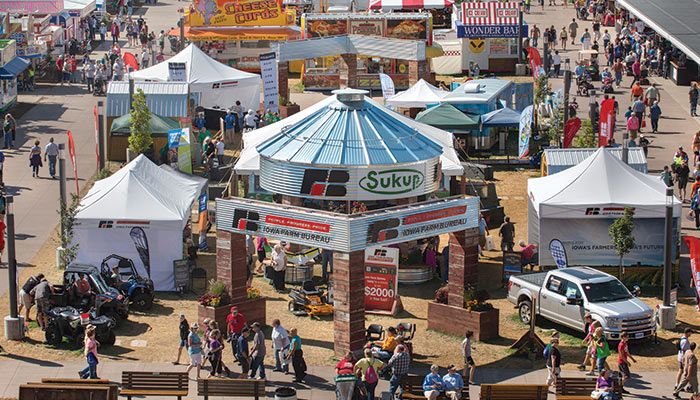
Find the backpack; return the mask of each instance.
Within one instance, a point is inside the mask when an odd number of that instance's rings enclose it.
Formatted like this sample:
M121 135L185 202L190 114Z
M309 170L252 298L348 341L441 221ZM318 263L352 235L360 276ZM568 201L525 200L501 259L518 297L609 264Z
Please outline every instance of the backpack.
M551 344L547 344L544 349L543 352L543 356L546 361L550 356L551 354Z
M364 379L366 383L371 384L376 383L378 380L378 376L370 360L370 363L364 374Z

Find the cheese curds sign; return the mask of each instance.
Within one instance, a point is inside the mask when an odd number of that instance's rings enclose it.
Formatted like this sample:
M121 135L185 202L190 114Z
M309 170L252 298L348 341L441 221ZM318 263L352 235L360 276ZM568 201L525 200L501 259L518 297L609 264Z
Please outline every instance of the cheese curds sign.
M195 0L189 11L189 22L192 27L203 26L284 26L294 24L295 18L295 12L283 10L279 1L273 0L238 0L234 1L226 0Z

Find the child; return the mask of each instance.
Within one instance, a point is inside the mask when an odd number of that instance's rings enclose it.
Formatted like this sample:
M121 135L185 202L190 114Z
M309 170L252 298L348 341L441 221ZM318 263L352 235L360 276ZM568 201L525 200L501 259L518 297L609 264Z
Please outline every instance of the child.
M628 346L628 342L629 336L627 332L623 332L621 336L621 340L618 346L618 366L621 377L621 391L624 395L630 393L624 389L624 385L626 381L630 378L630 372L628 359L635 363L637 363L635 359L629 352Z
M462 352L464 359L464 365L463 374L464 378L467 378L467 370L469 370L469 375L468 384L474 385L474 378L475 370L476 366L471 354L473 348L471 343L473 332L468 330L465 335L465 338L462 343Z

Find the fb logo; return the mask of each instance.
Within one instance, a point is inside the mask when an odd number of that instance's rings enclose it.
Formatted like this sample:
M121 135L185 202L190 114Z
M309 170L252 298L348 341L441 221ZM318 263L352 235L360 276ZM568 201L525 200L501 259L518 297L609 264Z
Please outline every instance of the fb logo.
M99 221L98 228L112 228L113 226L113 221L109 220L101 220L103 221Z
M600 213L600 209L598 208L587 208L585 212L585 215L599 215Z
M377 243L397 238L399 234L398 230L392 228L397 228L400 224L400 219L396 218L390 218L392 219L383 220L374 222L369 225L368 230L367 243Z
M386 249L375 249L374 254L374 256L379 257L386 257L387 252Z
M300 194L314 196L337 197L343 197L348 193L345 185L349 180L349 172L341 170L307 169L304 173Z
M235 229L250 231L254 232L258 230L258 226L257 221L259 221L259 215L257 212L240 209L235 209L234 212L233 222L232 226Z

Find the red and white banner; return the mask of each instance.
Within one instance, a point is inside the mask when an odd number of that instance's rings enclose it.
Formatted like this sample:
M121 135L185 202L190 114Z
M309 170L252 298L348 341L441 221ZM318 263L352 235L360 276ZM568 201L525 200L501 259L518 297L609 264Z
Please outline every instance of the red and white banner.
M519 16L519 2L508 2L491 1L487 2L462 2L462 23L465 25L517 25Z
M365 249L365 309L372 311L392 311L395 302L398 296L398 277L399 249L387 247L373 247Z
M608 145L608 143L613 136L614 116L614 105L615 101L612 99L606 99L601 102L600 110L599 123L599 147L603 147Z
M689 249L690 263L691 272L692 276L692 283L694 284L696 292L696 296L700 297L700 238L689 236L684 236L682 237Z
M454 3L453 0L371 0L369 7L372 10L403 10L426 9L439 9L451 7Z
M581 126L581 121L577 116L568 120L565 125L564 129L563 148L567 148L570 147Z
M76 158L75 145L72 133L69 129L67 132L68 140L68 148L73 167L75 184L76 184L76 195L79 196L79 186L77 166L76 162Z

